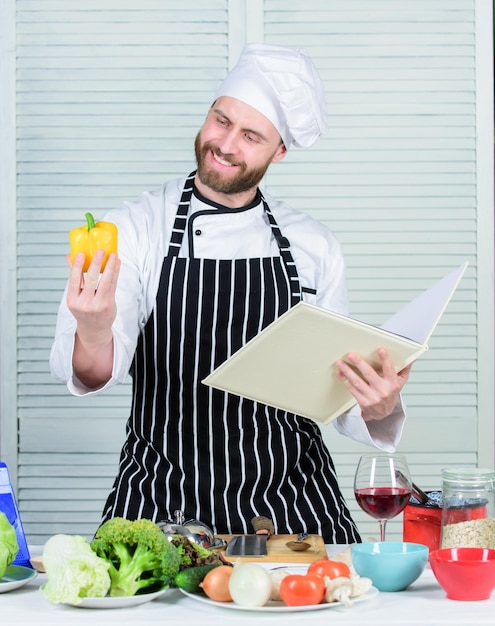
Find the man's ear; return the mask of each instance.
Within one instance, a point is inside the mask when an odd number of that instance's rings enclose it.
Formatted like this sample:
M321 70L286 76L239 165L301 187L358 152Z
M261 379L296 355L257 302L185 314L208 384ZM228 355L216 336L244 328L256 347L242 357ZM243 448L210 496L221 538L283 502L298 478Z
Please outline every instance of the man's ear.
M286 155L287 153L287 149L283 142L281 142L271 162L274 163L280 162Z

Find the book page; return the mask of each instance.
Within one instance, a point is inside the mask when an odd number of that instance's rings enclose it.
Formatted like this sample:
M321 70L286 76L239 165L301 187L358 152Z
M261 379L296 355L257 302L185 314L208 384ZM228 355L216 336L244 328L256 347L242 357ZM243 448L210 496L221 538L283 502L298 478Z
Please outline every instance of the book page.
M419 343L428 343L431 336L468 266L467 262L447 275L413 300L387 321L381 328L397 334L405 336Z

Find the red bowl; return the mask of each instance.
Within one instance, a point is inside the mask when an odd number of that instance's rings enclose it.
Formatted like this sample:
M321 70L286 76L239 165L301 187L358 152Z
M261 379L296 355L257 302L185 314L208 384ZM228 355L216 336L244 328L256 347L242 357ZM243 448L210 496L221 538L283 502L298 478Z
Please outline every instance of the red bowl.
M455 600L468 601L477 601L489 599L495 587L495 549L468 547L462 548L445 548L432 551L429 555L429 561L433 572L438 582L446 592L448 598Z

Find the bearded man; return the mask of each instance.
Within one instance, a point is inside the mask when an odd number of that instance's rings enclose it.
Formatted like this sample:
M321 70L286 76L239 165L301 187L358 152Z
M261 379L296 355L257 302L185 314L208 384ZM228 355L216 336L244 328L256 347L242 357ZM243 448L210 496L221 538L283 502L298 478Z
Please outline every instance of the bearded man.
M253 44L246 46L238 62L220 86L195 142L197 170L108 212L102 219L116 223L119 231L119 256L112 255L101 273L103 251L96 253L87 274L83 274L84 255L77 256L70 268L69 282L60 306L50 361L53 376L65 382L73 395L103 393L111 386L125 381L130 371L133 383L132 406L116 479L103 511L102 521L115 516L169 520L177 510L208 525L215 533L242 534L253 532L249 522L260 515L271 519L277 534L306 532L322 535L327 543L352 543L361 540L338 485L336 471L318 426L311 420L202 385L202 380L243 345L300 300L347 315L348 309L344 263L339 243L325 225L260 191L259 184L268 167L282 161L291 145L308 149L328 128L323 84L311 59L303 49ZM354 367L339 361L339 377L355 396L358 405L333 423L342 434L391 452L396 447L405 417L399 397L410 368L396 374L388 353L380 350L381 366L377 372L357 354L348 355Z

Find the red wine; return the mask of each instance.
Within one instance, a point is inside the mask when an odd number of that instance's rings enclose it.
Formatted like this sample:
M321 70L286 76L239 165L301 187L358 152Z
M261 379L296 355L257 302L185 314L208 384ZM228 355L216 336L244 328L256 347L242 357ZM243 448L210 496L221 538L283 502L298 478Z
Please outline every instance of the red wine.
M368 514L377 519L392 519L404 509L408 502L410 497L411 491L400 487L368 487L355 490L355 497L360 507Z

